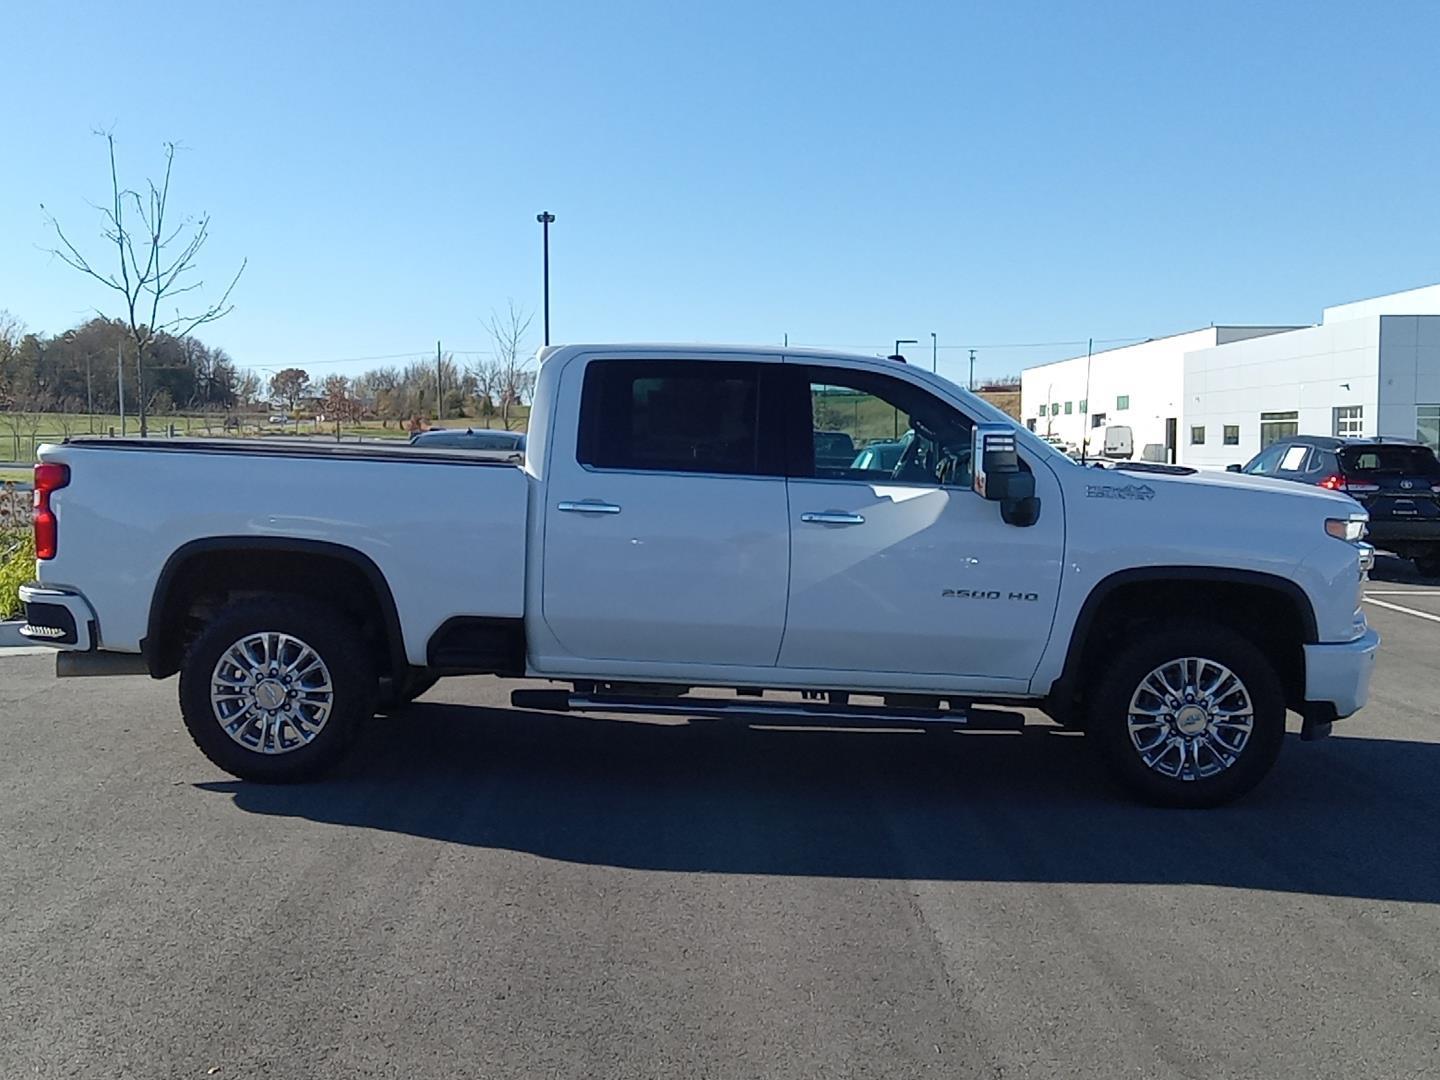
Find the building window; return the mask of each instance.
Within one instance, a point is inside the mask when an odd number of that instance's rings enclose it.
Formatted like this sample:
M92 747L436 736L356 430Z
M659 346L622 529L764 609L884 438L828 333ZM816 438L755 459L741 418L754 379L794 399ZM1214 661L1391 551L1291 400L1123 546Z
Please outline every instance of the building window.
M1240 429L1238 425L1224 425L1223 430L1223 444L1229 446L1235 446L1239 445L1240 437Z
M1036 420L1032 418L1026 421L1027 429L1033 433L1036 429Z
M1440 404L1422 404L1417 406L1417 441L1423 443L1440 454Z
M1107 418L1107 414L1103 412L1091 415L1091 427L1097 429L1103 426Z
M1072 407L1073 403L1067 400L1064 404L1064 414L1068 416L1072 414Z
M1079 403L1079 411L1082 415L1087 413L1087 407L1088 403L1086 399L1082 399Z
M1039 416L1043 418L1047 415L1047 407L1044 403L1039 406Z
M1199 426L1192 426L1190 430L1190 445L1202 445L1206 442L1205 435L1206 430L1204 425Z
M1333 408L1333 423L1332 434L1338 437L1360 437L1363 432L1363 406L1345 406Z
M1121 411L1128 410L1130 403L1130 399L1129 395L1118 395L1116 401L1116 411Z
M1262 450L1279 440L1298 435L1298 411L1260 413L1260 446Z

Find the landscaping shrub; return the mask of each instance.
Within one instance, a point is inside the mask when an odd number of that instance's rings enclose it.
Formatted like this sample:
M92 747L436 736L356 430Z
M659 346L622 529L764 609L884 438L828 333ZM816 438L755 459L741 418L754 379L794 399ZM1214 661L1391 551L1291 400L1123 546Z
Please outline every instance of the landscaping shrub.
M20 613L18 590L19 586L33 580L35 573L35 555L33 532L27 530L0 532L0 620L17 618Z

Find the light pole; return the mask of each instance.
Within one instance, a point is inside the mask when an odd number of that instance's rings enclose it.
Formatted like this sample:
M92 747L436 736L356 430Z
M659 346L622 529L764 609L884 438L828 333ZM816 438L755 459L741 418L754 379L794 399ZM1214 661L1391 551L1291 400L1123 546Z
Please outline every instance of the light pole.
M895 347L892 359L903 359L900 352L900 346L907 344L916 344L919 342L915 339L895 339Z
M555 215L547 211L542 211L536 218L537 222L542 224L543 240L543 297L544 344L548 346L550 342L549 292L549 274L548 233L549 225L556 220Z
M937 336L935 332L929 332L932 339L932 373L938 372L938 349Z
M974 391L974 371L975 355L976 349L969 349L970 371L968 390Z

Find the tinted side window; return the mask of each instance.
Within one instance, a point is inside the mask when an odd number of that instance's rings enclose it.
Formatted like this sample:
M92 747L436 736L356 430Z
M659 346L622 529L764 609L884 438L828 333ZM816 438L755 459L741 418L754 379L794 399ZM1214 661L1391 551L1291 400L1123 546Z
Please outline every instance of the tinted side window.
M769 389L777 380L763 370L769 365L733 362L648 360L601 360L587 365L581 406L578 455L579 463L599 468L740 475L782 475L777 428L768 417L775 405Z

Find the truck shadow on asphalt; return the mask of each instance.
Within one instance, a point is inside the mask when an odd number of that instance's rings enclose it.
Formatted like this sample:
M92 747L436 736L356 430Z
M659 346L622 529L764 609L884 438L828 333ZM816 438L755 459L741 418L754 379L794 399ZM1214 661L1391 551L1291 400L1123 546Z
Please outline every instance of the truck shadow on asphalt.
M1290 736L1276 769L1257 791L1235 805L1211 811L1168 811L1135 805L1112 787L1082 738L1039 723L1010 733L960 733L951 728L840 730L751 725L740 721L673 723L632 722L422 702L400 717L375 722L340 768L325 780L298 787L206 782L198 787L231 796L239 810L378 830L582 863L646 870L964 881L1198 884L1440 904L1440 863L1433 838L1440 804L1440 744L1342 737L1307 745Z

